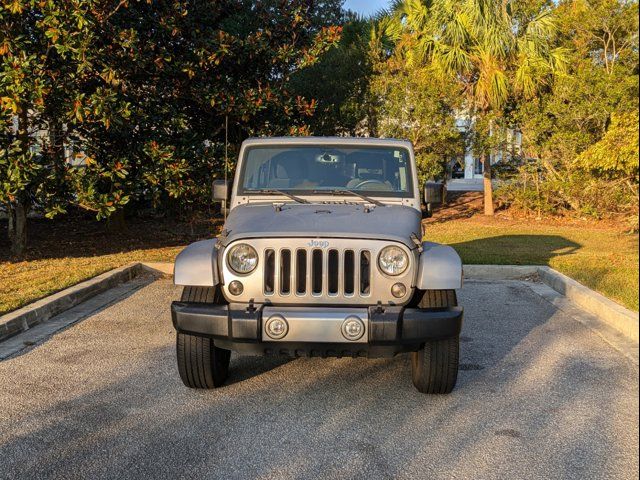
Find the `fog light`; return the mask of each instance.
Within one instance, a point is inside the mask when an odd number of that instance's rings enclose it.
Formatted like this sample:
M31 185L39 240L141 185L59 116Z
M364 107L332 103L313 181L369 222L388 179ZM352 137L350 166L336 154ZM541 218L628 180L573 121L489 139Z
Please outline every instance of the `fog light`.
M230 281L228 288L229 292L233 295L236 296L242 294L243 290L243 284L239 281L235 280L231 282Z
M288 332L288 325L285 319L278 315L274 315L268 319L265 326L265 330L268 336L274 339L279 339L284 337Z
M361 338L365 332L365 328L364 324L360 318L355 316L350 317L346 318L342 325L341 330L343 335L346 339L351 341L355 341Z
M391 288L391 292L394 297L399 298L403 297L405 296L407 291L405 285L401 283L395 283Z

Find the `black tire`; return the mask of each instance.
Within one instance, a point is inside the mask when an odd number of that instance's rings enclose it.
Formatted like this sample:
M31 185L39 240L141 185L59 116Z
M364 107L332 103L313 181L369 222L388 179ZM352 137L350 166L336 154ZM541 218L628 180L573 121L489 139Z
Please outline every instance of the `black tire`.
M176 344L177 361L179 374L185 386L200 389L210 389L222 386L227 378L231 351L216 347L212 339L188 334L177 333ZM220 290L212 287L185 287L182 294L182 301L205 303L219 303L222 297Z
M200 287L186 286L183 290L181 298L181 301L186 302L221 304L227 303L226 302L219 287Z
M408 308L429 308L453 306L457 306L457 299L455 290L424 290L416 289L411 299L407 305Z
M423 348L416 352L411 352L412 380L417 390L423 393L436 394L446 394L452 391L456 384L459 364L459 335L450 339L436 340L426 342ZM428 308L457 306L457 299L455 290L426 290L419 304L419 308Z

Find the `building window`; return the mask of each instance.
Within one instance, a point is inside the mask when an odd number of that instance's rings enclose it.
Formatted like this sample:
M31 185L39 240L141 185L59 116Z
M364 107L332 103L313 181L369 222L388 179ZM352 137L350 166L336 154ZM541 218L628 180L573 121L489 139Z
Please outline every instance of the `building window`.
M474 174L477 175L482 175L484 170L482 162L480 158L474 158Z

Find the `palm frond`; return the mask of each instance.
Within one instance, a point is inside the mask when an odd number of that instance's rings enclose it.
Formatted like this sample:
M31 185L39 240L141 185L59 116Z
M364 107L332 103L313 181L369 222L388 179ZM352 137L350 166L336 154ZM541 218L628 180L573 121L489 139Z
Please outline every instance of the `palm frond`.
M499 109L504 106L509 96L509 84L507 75L499 63L497 58L492 55L490 51L477 49L474 57L476 61L476 67L478 71L478 76L475 89L475 94L478 104L484 108L489 107Z
M525 31L525 36L547 41L548 42L554 37L557 31L557 17L549 10L545 10L532 19L527 25Z
M553 49L549 52L549 56L553 72L557 74L564 74L567 70L569 54L569 50L562 47L558 47Z
M531 64L525 60L518 67L515 74L515 87L518 92L523 94L527 98L532 98L537 90L537 87L534 81Z

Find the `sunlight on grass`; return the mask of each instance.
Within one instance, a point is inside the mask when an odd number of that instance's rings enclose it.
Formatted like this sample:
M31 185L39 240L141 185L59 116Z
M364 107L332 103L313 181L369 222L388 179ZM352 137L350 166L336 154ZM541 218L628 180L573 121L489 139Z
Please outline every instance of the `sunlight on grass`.
M0 314L13 310L33 301L112 269L137 261L173 261L178 252L184 247L172 247L134 250L130 252L81 257L48 258L14 263L0 262Z
M583 225L552 225L530 221L517 221L485 218L477 216L472 218L438 223L428 223L426 239L451 245L459 252L465 264L519 264L548 265L635 311L638 311L639 275L638 235L622 233L613 229Z

